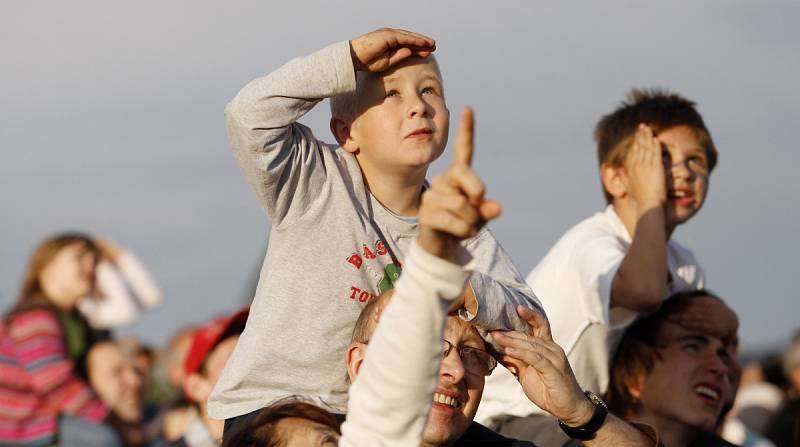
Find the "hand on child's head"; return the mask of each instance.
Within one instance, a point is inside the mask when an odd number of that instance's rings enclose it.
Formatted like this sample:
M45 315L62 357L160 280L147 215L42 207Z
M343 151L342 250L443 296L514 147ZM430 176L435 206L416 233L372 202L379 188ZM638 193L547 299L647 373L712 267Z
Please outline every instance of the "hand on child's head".
M433 178L429 189L423 194L419 215L420 231L418 240L420 245L432 254L445 258L452 256L459 241L476 235L486 222L499 216L501 209L499 202L484 199L485 186L471 167L473 149L474 123L472 109L464 108L457 137L454 146L454 152L452 164L445 172Z
M436 50L435 41L425 35L398 29L382 28L361 36L350 41L351 50L354 66L359 71L379 72L384 71L411 56L426 57Z

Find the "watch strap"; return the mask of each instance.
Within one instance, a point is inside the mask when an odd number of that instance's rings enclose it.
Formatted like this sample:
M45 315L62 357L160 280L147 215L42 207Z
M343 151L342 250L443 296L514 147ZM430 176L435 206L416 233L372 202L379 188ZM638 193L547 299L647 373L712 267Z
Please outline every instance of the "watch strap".
M573 439L584 440L589 440L594 438L596 433L602 426L608 414L608 409L605 403L595 394L590 391L583 392L595 407L594 413L588 422L578 427L571 427L559 420L559 426L566 435Z

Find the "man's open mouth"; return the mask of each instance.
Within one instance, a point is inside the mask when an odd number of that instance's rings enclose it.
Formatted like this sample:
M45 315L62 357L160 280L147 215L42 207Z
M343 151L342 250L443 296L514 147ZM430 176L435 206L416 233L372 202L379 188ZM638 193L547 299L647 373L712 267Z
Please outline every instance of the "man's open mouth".
M447 405L453 408L460 408L462 404L459 400L451 396L446 395L438 393L434 393L433 402L437 402L442 404Z

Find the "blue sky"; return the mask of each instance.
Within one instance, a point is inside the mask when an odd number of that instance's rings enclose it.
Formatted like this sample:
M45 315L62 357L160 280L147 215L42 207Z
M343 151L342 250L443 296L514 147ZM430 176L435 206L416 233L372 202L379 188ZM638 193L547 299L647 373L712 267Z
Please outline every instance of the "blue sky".
M231 310L244 302L263 255L269 223L239 173L229 150L222 117L223 107L245 83L293 58L381 26L403 27L436 37L449 107L456 112L467 103L477 110L476 168L488 184L489 194L504 203L505 214L492 228L525 276L566 229L603 207L591 135L596 120L620 102L632 86L658 86L673 89L697 101L720 151L720 164L712 176L709 200L698 216L674 235L693 250L706 269L710 287L724 297L740 315L744 347L757 348L782 343L800 324L800 302L792 281L798 277L797 193L800 189L796 129L800 121L800 50L800 4L791 1L553 2L368 2L186 1L166 2L3 2L0 6L0 198L4 212L0 224L0 305L10 305L29 254L41 237L65 229L81 229L116 240L134 250L152 270L164 292L164 305L124 331L158 344L181 325ZM330 141L325 106L317 108L304 121ZM450 157L447 153L430 171L439 172Z

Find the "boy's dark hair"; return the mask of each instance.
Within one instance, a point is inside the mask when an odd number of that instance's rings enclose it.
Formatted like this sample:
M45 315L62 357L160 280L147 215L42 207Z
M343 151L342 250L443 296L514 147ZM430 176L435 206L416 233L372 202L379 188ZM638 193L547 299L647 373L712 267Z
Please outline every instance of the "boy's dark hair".
M637 399L629 393L628 386L634 378L649 375L660 356L660 350L664 348L664 342L661 338L661 328L670 316L681 314L694 299L708 297L723 301L710 291L703 289L676 293L665 300L658 311L632 324L627 330L621 341L611 366L609 387L606 397L606 401L610 411L622 418L631 411L637 403Z
M280 434L276 429L278 422L287 418L299 418L315 422L328 427L341 434L340 421L331 413L312 404L302 401L300 397L293 396L278 401L263 409L254 417L247 422L232 429L230 436L226 436L221 447L278 447L285 444L285 440L281 438Z
M594 138L597 144L598 161L599 165L608 164L615 166L622 166L630 149L633 136L641 123L648 124L656 134L662 131L679 126L687 126L694 132L701 145L705 149L708 161L709 173L713 170L717 162L718 154L709 131L696 108L696 104L678 94L662 89L642 89L634 88L627 94L627 100L622 102L617 109L602 117L595 127ZM612 200L612 196L604 189L605 198L609 204Z

